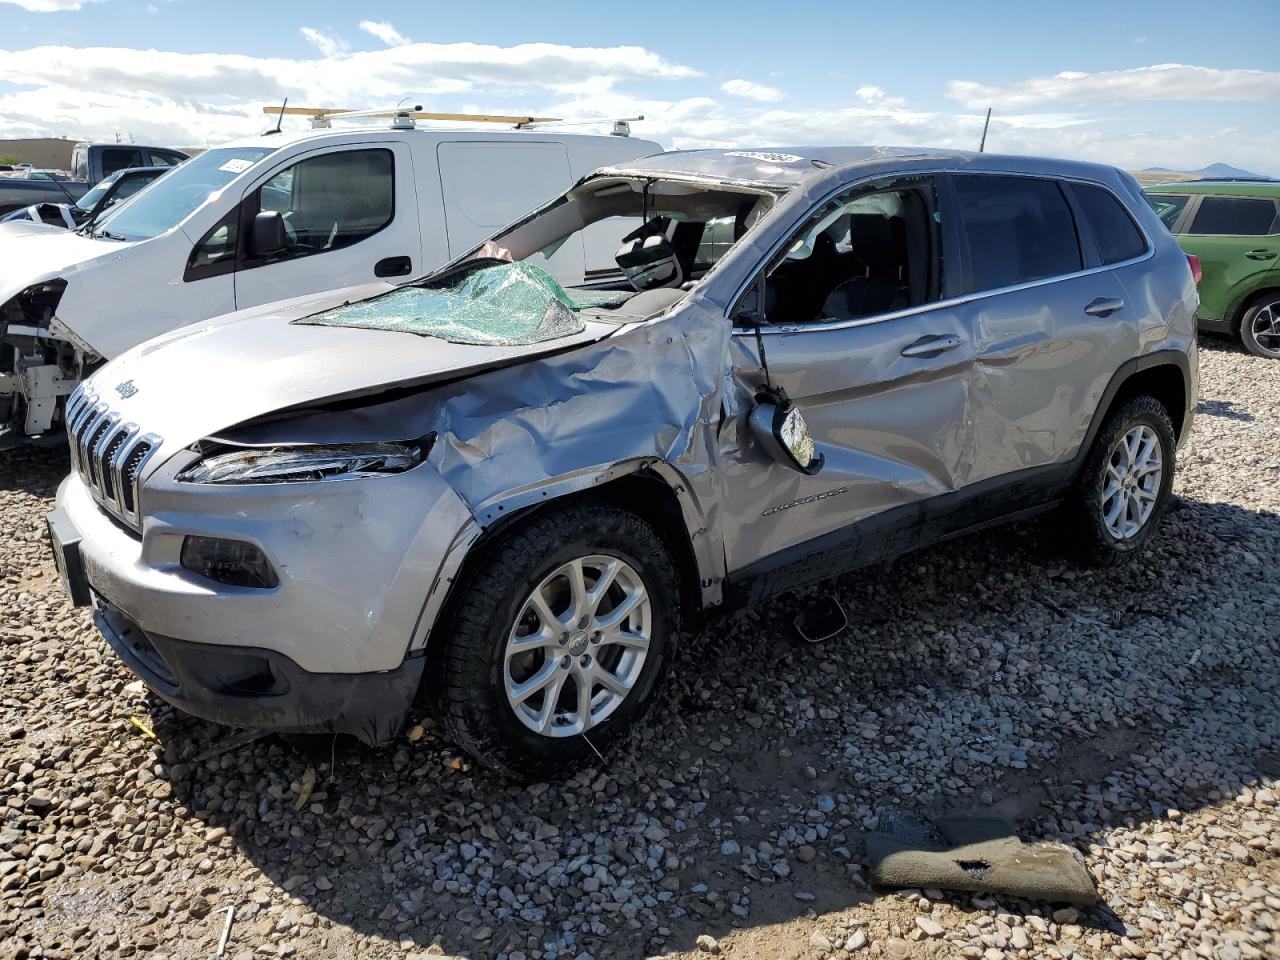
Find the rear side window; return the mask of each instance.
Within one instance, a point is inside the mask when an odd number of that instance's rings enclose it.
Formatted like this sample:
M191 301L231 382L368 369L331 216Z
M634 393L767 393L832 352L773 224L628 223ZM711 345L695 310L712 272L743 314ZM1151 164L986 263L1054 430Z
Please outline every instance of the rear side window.
M1078 205L1097 245L1103 264L1111 264L1138 257L1146 251L1146 241L1128 213L1116 197L1103 188L1074 182L1071 187Z
M1164 194L1146 194L1148 202L1168 230L1172 231L1192 195Z
M1278 232L1276 206L1273 200L1257 198L1204 196L1188 232L1192 234L1225 235L1265 235Z
M957 175L952 179L969 250L970 274L967 292L989 290L1079 271L1082 266L1081 251L1071 210L1057 182L1045 179L988 175Z
M141 151L137 149L121 148L109 148L103 150L101 161L103 177L122 169L143 166Z

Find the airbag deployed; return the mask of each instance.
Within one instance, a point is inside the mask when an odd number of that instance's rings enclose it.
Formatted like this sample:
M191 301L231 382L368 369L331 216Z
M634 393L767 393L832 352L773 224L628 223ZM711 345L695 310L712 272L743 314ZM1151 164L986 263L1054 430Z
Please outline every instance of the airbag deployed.
M351 327L406 332L466 344L491 345L525 345L554 339L582 332L586 323L575 313L573 299L544 269L519 261L484 267L451 280L447 285L432 287L409 286L362 302L347 305L294 321L298 324Z

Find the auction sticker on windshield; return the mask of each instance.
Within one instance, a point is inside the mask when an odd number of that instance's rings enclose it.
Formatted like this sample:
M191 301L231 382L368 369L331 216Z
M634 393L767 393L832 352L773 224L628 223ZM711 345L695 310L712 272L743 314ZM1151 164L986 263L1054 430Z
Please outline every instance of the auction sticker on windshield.
M237 174L244 171L250 167L254 161L245 159L231 159L222 164L218 169L221 171L233 173Z

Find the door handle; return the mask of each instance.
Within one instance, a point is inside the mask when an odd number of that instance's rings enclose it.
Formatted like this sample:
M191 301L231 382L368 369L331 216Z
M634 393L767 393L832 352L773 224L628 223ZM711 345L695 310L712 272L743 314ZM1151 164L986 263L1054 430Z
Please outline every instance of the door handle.
M961 337L953 335L927 335L906 346L900 352L901 356L911 358L932 358L946 351L954 349L960 345Z
M1254 260L1267 260L1276 258L1277 253L1271 250L1265 248L1246 251L1244 255L1248 258Z
M381 259L375 265L374 270L375 276L380 278L402 276L408 275L412 270L411 258L407 256L394 256Z
M1084 309L1085 314L1098 317L1106 317L1122 309L1126 305L1122 299L1113 297L1098 297L1089 303Z

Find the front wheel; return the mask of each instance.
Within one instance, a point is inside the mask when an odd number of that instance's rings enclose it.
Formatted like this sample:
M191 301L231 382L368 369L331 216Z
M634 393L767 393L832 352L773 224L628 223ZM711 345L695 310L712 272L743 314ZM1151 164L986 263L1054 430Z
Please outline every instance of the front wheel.
M595 762L623 737L647 708L672 653L680 625L675 570L662 538L645 520L605 504L581 503L546 510L493 543L472 576L458 587L462 592L443 628L448 632L435 667L428 665L428 691L445 728L461 746L491 768L522 778L542 778L569 773Z
M1061 512L1059 528L1068 543L1083 562L1101 566L1110 565L1140 550L1153 538L1170 500L1175 464L1176 439L1167 408L1150 396L1135 397L1110 416L1095 439L1082 473Z
M1241 319L1240 335L1243 344L1248 351L1256 356L1272 359L1280 359L1280 293L1265 298L1248 309Z

